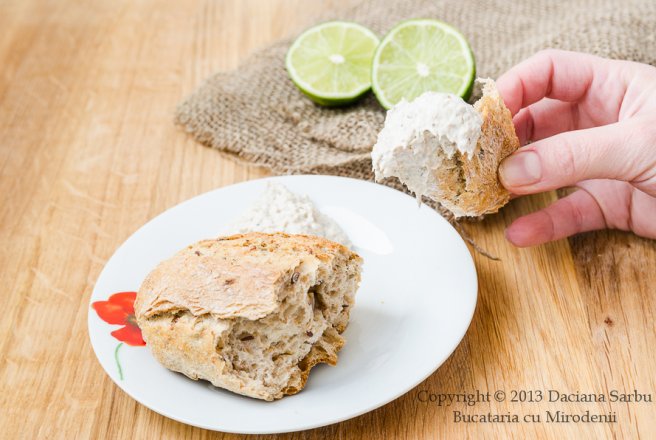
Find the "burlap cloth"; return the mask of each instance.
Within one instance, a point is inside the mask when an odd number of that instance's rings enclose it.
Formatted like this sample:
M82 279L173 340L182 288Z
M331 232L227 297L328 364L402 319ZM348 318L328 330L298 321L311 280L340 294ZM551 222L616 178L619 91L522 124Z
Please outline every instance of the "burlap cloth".
M384 121L384 112L371 93L356 105L339 109L319 107L305 97L288 78L284 64L285 53L292 40L292 36L254 54L235 71L217 73L206 81L177 108L176 121L199 141L237 159L265 167L278 174L319 173L372 179L370 152ZM476 58L478 76L495 78L515 64L543 48L560 48L591 53L607 57L656 64L656 0L572 0L566 1L544 0L431 0L366 0L351 10L335 11L324 18L356 21L382 35L401 20L420 17L437 18L455 25L469 40Z

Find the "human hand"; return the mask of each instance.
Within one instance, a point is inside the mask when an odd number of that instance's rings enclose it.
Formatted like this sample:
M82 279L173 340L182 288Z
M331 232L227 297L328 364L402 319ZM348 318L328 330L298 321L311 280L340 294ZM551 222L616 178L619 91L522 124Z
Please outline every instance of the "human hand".
M500 182L513 194L520 195L537 193L574 185L577 190L546 208L515 220L506 231L507 240L520 247L536 245L582 232L606 228L628 230L645 237L656 238L656 67L625 61L610 60L586 54L546 49L512 68L498 79L497 87L511 113L521 145L534 141L521 148L503 161L499 170Z

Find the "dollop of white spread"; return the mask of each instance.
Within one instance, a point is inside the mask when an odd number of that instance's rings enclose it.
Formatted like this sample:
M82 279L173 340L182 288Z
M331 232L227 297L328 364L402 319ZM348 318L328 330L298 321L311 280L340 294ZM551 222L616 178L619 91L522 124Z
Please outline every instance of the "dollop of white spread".
M456 95L433 92L426 92L410 102L403 100L391 109L386 116L384 127L380 132L372 151L372 162L376 180L396 176L420 200L423 195L436 197L437 183L436 171L441 165L444 157L450 158L457 152L471 156L475 148L481 132L482 117L474 108Z
M341 228L336 221L319 211L308 196L294 193L279 183L269 182L265 190L255 203L240 216L228 229L227 233L267 232L284 232L291 234L303 234L323 237L351 248L352 244L346 234Z

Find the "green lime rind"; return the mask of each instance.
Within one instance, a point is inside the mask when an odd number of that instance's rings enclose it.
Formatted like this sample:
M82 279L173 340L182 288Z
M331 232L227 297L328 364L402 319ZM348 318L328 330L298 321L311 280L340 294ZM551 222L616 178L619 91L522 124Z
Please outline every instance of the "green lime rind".
M431 91L455 94L467 100L472 93L476 72L474 55L465 37L455 28L441 21L432 19L411 19L399 23L383 38L374 55L372 65L372 90L382 106L388 110L402 99L411 100L427 91Z
M301 92L320 105L329 106L338 106L352 103L365 94L371 87L371 63L375 51L380 41L372 31L356 23L344 21L331 21L312 27L301 34L293 43L288 50L285 61L287 71L291 79Z

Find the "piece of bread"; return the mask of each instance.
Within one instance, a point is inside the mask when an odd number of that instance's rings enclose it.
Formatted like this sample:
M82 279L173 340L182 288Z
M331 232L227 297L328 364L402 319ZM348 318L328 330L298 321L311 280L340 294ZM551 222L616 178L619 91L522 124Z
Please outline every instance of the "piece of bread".
M403 102L388 112L385 125L372 152L372 161L377 180L395 176L420 198L424 196L439 203L456 217L482 215L496 212L509 201L510 195L498 179L499 163L519 147L519 143L510 114L491 79L478 79L477 84L482 86L483 96L472 106L453 95L428 92L411 102Z
M338 352L344 343L341 333L345 330L360 278L362 258L344 246L316 236L255 233L248 233L197 242L158 265L147 277L139 290L135 304L136 317L144 338L156 359L165 367L182 373L193 379L206 379L216 386L244 395L269 401L299 392L305 385L311 368L318 363L336 364Z
M459 212L465 216L479 216L484 214L495 213L510 200L510 194L501 184L498 177L498 170L500 162L520 147L519 140L515 132L511 114L497 91L495 82L490 79L481 79L483 96L474 104L474 108L481 114L483 121L479 138L473 156L462 155L453 158L452 163L460 166L456 172L457 178L456 193L451 192L442 200L437 200L450 210ZM449 172L442 171L439 176L448 180L445 175Z

